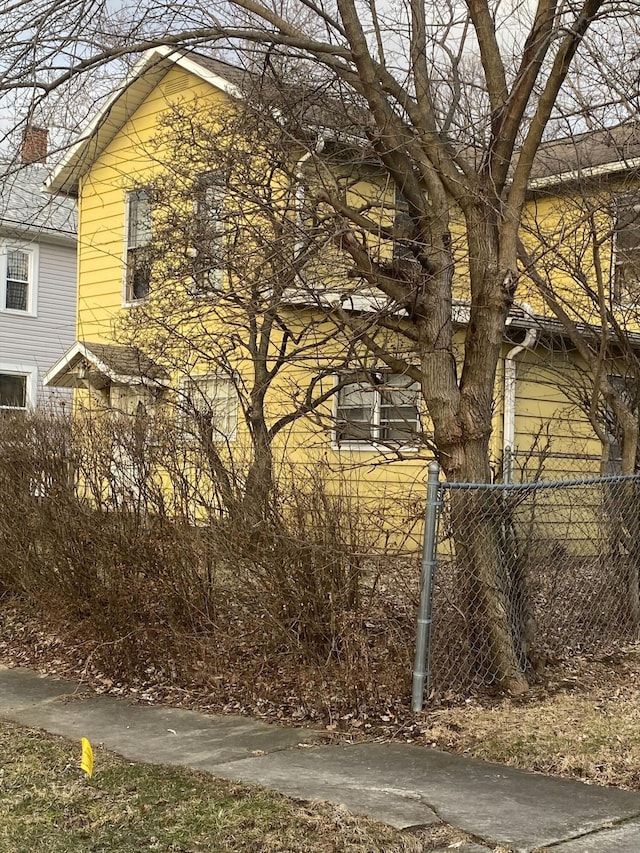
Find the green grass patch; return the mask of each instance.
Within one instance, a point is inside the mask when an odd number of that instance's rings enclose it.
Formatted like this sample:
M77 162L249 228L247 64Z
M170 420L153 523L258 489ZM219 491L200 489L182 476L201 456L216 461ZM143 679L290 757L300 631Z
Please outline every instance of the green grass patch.
M8 853L77 853L163 851L190 853L233 851L322 853L378 851L416 851L430 848L427 838L407 835L368 820L353 817L344 810L324 804L301 804L267 791L217 780L209 775L182 769L130 763L102 749L95 749L94 777L89 781L79 768L80 744L0 721L0 851Z

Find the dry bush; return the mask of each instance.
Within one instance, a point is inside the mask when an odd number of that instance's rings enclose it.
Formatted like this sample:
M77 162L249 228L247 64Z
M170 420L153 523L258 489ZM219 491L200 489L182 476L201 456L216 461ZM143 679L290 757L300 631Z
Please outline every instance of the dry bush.
M184 446L170 424L84 417L71 420L38 414L5 417L0 442L5 464L0 475L0 582L2 590L38 608L46 620L81 645L91 665L116 678L141 681L151 673L180 685L208 685L225 701L243 695L275 703L286 699L310 708L330 701L335 708L384 702L407 693L411 667L414 605L415 557L403 557L404 536L381 537L389 509L380 504L362 509L341 484L327 478L320 467L297 478L289 471L261 514L220 512L215 478L196 448ZM234 487L242 491L241 472L233 471Z

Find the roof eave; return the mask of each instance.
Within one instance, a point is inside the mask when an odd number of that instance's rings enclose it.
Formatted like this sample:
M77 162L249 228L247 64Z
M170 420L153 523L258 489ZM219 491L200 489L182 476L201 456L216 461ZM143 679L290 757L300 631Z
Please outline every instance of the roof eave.
M168 46L158 46L147 51L142 55L130 73L86 126L77 140L45 181L44 190L49 193L77 197L80 179L94 160L104 149L160 81L172 65L178 65L199 78L235 98L241 98L241 93L237 86L208 70L191 58ZM123 117L109 120L119 101L126 97L128 101Z
M102 375L112 384L128 386L133 385L141 385L162 388L164 384L157 378L119 373L110 366L91 349L91 344L78 340L64 354L49 370L42 379L44 387L84 387L83 383L74 381L70 383L68 378L70 373L83 361L95 368L96 372Z
M592 179L630 171L640 168L640 157L617 160L595 166L585 167L531 179L528 186L529 191L534 191L577 182L581 180Z

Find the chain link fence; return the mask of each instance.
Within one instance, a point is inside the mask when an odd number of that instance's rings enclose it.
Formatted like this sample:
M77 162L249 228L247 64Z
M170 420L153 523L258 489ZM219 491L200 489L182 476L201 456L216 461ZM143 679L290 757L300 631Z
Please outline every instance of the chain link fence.
M437 486L437 500L426 520L435 526L432 587L423 588L423 612L431 630L427 653L426 687L430 698L449 698L495 685L512 687L535 679L549 661L572 655L601 653L640 638L640 476L630 476L510 485L445 483ZM427 546L422 575L430 566Z

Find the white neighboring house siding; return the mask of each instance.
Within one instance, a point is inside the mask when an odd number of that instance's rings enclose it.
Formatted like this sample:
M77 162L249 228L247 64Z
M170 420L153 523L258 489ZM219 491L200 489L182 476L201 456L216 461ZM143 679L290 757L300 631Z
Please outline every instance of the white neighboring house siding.
M72 346L75 340L76 306L76 247L68 241L56 241L47 234L23 236L7 235L0 232L0 247L38 247L35 253L37 285L36 302L32 312L6 311L4 300L0 305L0 373L19 373L27 375L27 405L59 408L62 402L68 408L71 401L71 391L66 389L50 389L42 387L42 378L50 367ZM0 288L0 294L4 295L4 288Z

